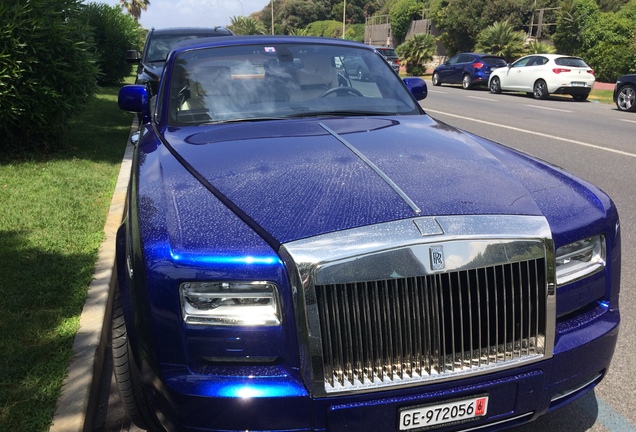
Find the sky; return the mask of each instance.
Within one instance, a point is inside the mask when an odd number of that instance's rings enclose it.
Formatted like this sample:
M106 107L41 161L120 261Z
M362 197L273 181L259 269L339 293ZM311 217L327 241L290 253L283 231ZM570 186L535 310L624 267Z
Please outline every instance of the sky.
M269 0L150 0L150 4L146 11L142 11L139 22L145 29L155 28L178 27L188 26L193 27L207 27L222 26L226 27L231 24L230 17L237 16L247 16L262 9L269 4ZM119 0L85 0L89 2L105 3L112 6L119 5Z

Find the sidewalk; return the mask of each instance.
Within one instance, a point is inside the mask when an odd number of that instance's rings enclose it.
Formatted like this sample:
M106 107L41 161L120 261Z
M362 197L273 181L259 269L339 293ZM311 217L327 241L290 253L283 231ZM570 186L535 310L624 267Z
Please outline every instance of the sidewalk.
M594 85L593 89L596 90L613 90L615 86L615 83L608 83L598 82L598 81L594 83Z

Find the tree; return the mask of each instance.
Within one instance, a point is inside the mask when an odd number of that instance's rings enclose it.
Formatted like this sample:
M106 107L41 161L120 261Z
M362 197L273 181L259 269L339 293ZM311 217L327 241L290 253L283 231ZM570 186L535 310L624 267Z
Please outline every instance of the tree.
M331 12L331 5L329 0L283 0L276 3L274 9L274 23L277 33L287 34L290 28L304 28L313 22L329 19ZM260 21L271 27L271 6L267 5L260 13Z
M589 23L598 19L600 12L599 8L595 0L565 0L562 4L561 8L557 16L557 23L555 32L553 36L553 41L557 52L570 55L579 55L583 54L583 34Z
M150 0L119 0L121 6L132 16L137 20L139 20L142 11L146 11L148 6L150 5Z
M483 11L479 18L482 28L497 22L507 21L515 30L523 30L532 20L533 9L543 7L543 3L535 0L492 0L486 3ZM535 17L535 24L537 20Z
M407 41L397 47L396 50L405 65L406 71L409 75L419 76L424 74L425 70L425 64L433 59L433 56L435 52L435 38L429 34L417 34L408 39Z
M417 0L397 0L391 8L389 15L390 16L391 30L393 36L399 40L403 40L407 34L413 19L421 16L422 5L417 2Z
M599 14L596 20L590 22L583 32L583 48L581 55L594 70L596 77L599 81L614 82L622 75L628 73L633 66L636 55L634 48L634 29L636 29L636 23L619 14L609 12Z
M262 22L253 19L249 17L240 16L236 17L231 17L231 23L228 27L231 31L238 35L259 35L266 34L267 30Z
M504 57L509 62L519 57L524 54L524 47L525 33L521 31L517 31L506 21L501 22L496 22L486 28L478 35L477 40L476 51L484 52Z
M483 27L480 20L481 15L488 0L473 0L469 1L461 0L431 0L430 6L429 15L435 22L437 27L442 33L439 38L442 43L447 49L450 55L464 51L471 51L475 45L477 35Z
M583 58L594 71L598 80L613 82L621 75L636 71L636 42L635 38L636 20L636 0L631 0L622 6L618 12L602 12L594 0L567 0L564 5L557 21L557 28L553 38L555 46L560 53L579 56Z

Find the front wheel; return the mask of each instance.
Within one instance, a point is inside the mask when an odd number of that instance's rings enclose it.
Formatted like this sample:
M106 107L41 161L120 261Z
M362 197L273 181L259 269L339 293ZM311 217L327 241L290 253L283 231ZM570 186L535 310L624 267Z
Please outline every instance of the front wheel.
M547 85L544 80L539 80L535 82L533 89L533 95L535 99L547 99L549 95L547 87Z
M471 88L472 86L472 81L470 75L466 74L463 76L462 83L462 87L467 90Z
M114 290L111 333L112 343L113 370L120 398L131 421L140 428L150 431L163 431L154 414L147 399L141 380L140 374L136 366L130 350L123 314L119 289L117 284Z
M490 88L491 93L498 94L502 92L501 87L500 81L499 77L496 76L491 79L489 88Z
M620 89L617 95L616 104L618 109L622 111L631 112L636 112L636 87L630 84L627 84Z
M441 84L440 78L438 73L436 72L435 72L432 77L432 84L435 86L440 86Z

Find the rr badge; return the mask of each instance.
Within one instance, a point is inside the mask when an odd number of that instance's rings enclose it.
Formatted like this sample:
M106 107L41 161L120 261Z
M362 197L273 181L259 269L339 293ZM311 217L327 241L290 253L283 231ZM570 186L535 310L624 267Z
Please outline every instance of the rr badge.
M443 270L445 266L443 250L443 246L431 246L429 249L431 268L433 270Z

